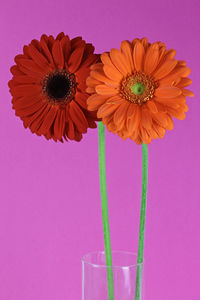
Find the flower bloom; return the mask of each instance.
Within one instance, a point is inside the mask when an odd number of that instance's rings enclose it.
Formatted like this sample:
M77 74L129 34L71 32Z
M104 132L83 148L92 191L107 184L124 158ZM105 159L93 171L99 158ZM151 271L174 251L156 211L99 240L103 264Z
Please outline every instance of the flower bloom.
M120 50L113 49L108 53L101 54L101 62L93 65L89 76L86 82L88 86L87 90L91 95L87 101L89 110L93 111L97 111L97 117L102 119L103 124L107 126L108 130L119 135L123 139L129 138L133 140L138 144L144 143L149 144L153 139L162 138L167 130L173 129L173 117L181 120L185 118L185 114L188 110L185 97L187 96L191 97L194 93L184 88L193 82L187 77L190 73L190 68L186 67L186 63L175 59L176 50L166 50L165 44L158 42L150 44L146 38L134 39L132 42L126 41L121 42Z
M82 133L86 133L88 127L95 128L96 112L87 111L87 102L88 94L86 91L86 79L90 71L90 66L98 61L98 55L93 54L94 48L91 44L87 44L81 37L77 37L71 40L64 33L60 33L54 40L53 36L42 35L40 41L36 40L32 40L28 46L24 46L22 55L17 55L15 58L16 65L11 67L11 72L14 76L9 82L10 91L13 97L12 102L16 115L20 117L23 122L25 128L29 127L32 133L39 135L44 135L47 139L60 140L62 143L63 139L80 141L82 137Z

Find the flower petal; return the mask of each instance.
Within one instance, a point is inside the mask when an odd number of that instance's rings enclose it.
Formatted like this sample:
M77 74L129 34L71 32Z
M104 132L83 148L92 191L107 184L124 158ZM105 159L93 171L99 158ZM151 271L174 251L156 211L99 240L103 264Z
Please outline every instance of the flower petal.
M124 102L126 103L121 104L115 112L113 118L113 120L116 126L117 126L117 130L121 130L124 126L125 120L126 122L126 117L127 109L128 109L130 104L128 102Z
M181 78L181 80L178 84L177 87L179 88L183 88L190 85L192 82L192 80L188 78Z
M111 61L109 53L103 52L105 53L101 54L100 58L101 58L102 63L105 65L111 66L112 68L113 64L112 61Z
M79 48L78 48L73 51L69 59L68 65L69 63L69 68L70 72L74 73L75 72L77 71L81 63L85 48L83 47Z
M44 36L41 36L40 43L44 54L49 63L53 66L54 66L53 56L52 55L49 49L45 40Z
M105 103L106 100L108 100L108 98L109 97L100 95L96 94L93 94L95 95L91 95L87 100L88 109L92 111L94 111L98 110L101 105Z
M72 101L69 106L69 111L71 118L80 132L84 133L87 132L88 123L86 118L83 112L79 106L73 101Z
M112 48L114 49L111 49L110 53L110 57L112 61L112 62L114 65L120 72L122 74L125 76L129 73L131 73L131 69L127 62L125 58L122 54L118 49Z
M175 67L177 65L177 61L175 60L168 60L164 62L153 74L153 75L156 81L157 80L158 80L163 78L169 74Z
M38 133L42 134L46 134L52 125L56 117L58 111L58 107L54 105L53 107L52 105L49 111L44 118L43 122L38 131Z
M145 55L144 64L144 72L147 74L151 74L156 68L158 63L159 55L159 48L157 43L153 43L155 44L151 44L147 51Z
M143 69L144 52L144 48L141 42L137 41L134 47L133 52L133 58L134 64L136 71L142 71Z
M184 96L190 97L194 97L194 93L187 89L183 89L182 92Z
M137 131L141 120L141 116L140 109L138 105L137 106L136 104L135 109L132 115L127 121L127 129L130 135L132 135L134 131Z
M39 67L44 69L46 70L50 70L49 63L47 59L31 44L28 47L28 51L30 56L33 60Z
M105 65L103 68L104 71L106 76L107 76L112 80L117 82L118 83L120 82L123 77L123 76L114 66L113 64L113 66Z
M153 113L157 113L158 111L157 107L153 99L148 101L147 101L145 105L146 105L149 110Z
M75 102L76 102L82 107L85 109L87 109L87 103L88 95L84 93L80 92L77 92L75 96Z
M143 106L141 110L141 126L142 126L147 129L151 129L152 125L152 117L150 112Z
M63 53L65 63L69 64L68 63L69 57L70 57L71 47L70 40L68 36L65 36L60 42L60 43Z
M111 87L109 87L105 85L99 85L97 86L96 87L96 91L98 94L105 95L113 95L118 93L118 90Z
M132 54L132 50L131 43L128 41L123 41L120 46L121 51L122 53L126 58L128 65L130 66L129 71L129 72L133 72L134 71L134 67Z
M167 98L173 98L180 95L182 93L181 89L180 89L176 87L160 87L155 90L155 95L156 97Z
M109 104L105 102L98 110L97 115L98 118L103 118L110 115L114 113L114 111L120 106L117 104Z
M54 60L55 63L58 68L59 69L63 69L64 65L64 58L62 48L59 40L56 40L53 45L52 52Z
M160 126L164 128L166 128L168 124L168 120L166 116L166 113L162 112L158 112L160 113L153 114L152 117L154 121L155 122Z
M104 83L109 86L114 87L118 87L118 83L117 82L112 80L105 76L104 72L99 70L100 71L92 71L90 72L90 76Z

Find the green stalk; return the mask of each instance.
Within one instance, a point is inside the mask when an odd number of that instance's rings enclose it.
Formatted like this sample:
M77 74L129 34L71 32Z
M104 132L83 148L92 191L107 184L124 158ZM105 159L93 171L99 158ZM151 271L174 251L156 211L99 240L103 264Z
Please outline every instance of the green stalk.
M112 265L112 255L111 248L110 233L109 226L108 205L107 197L106 176L106 172L105 151L105 130L104 126L101 121L98 123L99 143L99 171L100 181L101 199L102 211L103 223L104 239L105 249L106 265L108 266L107 270L108 292L108 299L110 300L114 300L113 274Z
M141 263L143 263L144 244L145 230L146 209L147 188L148 168L148 147L147 145L143 143L142 146L142 186L141 205L140 218L139 239L138 250L137 265L138 263L136 278L136 279L135 300L141 300L141 291L142 271L142 267Z

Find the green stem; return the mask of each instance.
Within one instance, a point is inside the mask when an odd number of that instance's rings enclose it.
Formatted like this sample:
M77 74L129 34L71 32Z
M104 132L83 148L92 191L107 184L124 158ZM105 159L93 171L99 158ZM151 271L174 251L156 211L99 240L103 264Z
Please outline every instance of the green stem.
M146 204L147 188L148 168L148 147L147 145L143 143L142 146L142 187L141 204L140 219L139 238L138 251L137 264L139 264L137 268L136 280L135 299L136 300L141 300L141 290L142 270L143 257L144 249L144 243L145 229L146 209Z
M112 265L112 255L111 248L110 233L109 226L108 205L107 197L106 176L106 172L105 151L105 130L104 126L101 121L98 123L99 141L99 171L100 179L101 199L102 211L103 223L104 239L105 249L106 265L108 266L107 270L108 292L108 299L110 300L114 300L113 274Z

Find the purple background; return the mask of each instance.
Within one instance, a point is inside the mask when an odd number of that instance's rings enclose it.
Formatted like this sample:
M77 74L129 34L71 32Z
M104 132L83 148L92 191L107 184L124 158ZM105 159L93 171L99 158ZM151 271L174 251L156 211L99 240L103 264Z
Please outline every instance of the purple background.
M200 9L198 0L186 1L123 1L100 1L88 0L82 1L46 0L24 1L11 0L2 2L0 12L1 44L0 54L1 98L0 121L0 181L1 189L0 212L0 300L52 300L81 299L81 256L88 252L103 249L103 241L98 172L98 130L89 130L80 143L73 142L63 144L50 141L32 134L23 128L22 122L15 115L11 108L11 97L8 91L7 83L11 76L9 69L13 62L14 56L22 51L23 45L29 43L31 39L38 38L44 33L56 35L62 30L71 37L82 35L84 39L95 44L98 53L108 50L113 47L118 48L122 40L146 36L151 42L161 40L166 43L168 48L176 48L177 54L176 59L184 59L192 69L191 78L193 82L191 88L195 93L195 98L188 99L189 111L185 121L175 120L175 130L168 132L162 140L154 140L149 147L149 170L148 203L145 252L146 268L146 300L199 300L200 243L199 236L200 219L199 182L200 155L199 122L199 56L200 43L199 34L199 19ZM107 175L112 244L113 249L133 251L137 251L141 181L141 147L130 141L122 141L119 137L106 132Z

